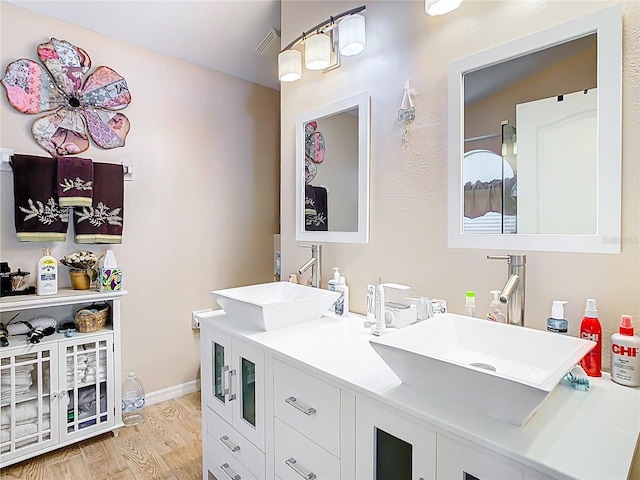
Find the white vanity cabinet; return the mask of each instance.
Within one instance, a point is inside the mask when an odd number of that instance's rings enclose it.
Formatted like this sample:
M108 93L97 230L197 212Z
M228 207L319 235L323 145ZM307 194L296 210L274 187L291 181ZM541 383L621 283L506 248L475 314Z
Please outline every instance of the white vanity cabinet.
M0 300L0 312L4 323L20 312L18 319L27 321L39 315L51 316L60 323L73 319L74 312L95 302L108 302L111 311L110 319L104 329L94 333L76 333L71 337L66 337L61 333L43 337L39 343L29 343L26 335L9 336L9 346L0 348L0 389L1 419L0 466L4 467L54 449L106 432L122 427L120 404L120 359L119 352L120 298L125 292L105 294L88 291L61 290L59 294L48 297L27 296L23 297L5 297Z
M356 400L356 479L363 480L378 478L400 480L432 480L436 478L436 433L407 416L395 413L392 407L370 401L360 395Z
M202 374L201 389L203 408L203 441L204 457L203 468L206 476L208 470L218 478L265 478L265 412L264 402L265 394L264 351L223 330L204 325L201 332L201 361Z
M275 425L275 473L284 480L289 479L341 479L341 389L277 359L274 362L274 390L273 394Z

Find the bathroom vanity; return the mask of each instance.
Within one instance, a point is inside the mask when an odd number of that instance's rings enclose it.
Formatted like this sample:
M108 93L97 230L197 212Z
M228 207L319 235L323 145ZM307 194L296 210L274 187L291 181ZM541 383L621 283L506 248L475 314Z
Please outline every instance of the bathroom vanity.
M201 325L203 478L232 479L404 479L623 479L628 477L640 430L640 391L613 384L605 373L601 379L593 379L590 392L581 392L561 383L523 428L434 395L422 396L402 383L370 345L371 332L363 326L364 317L352 314L340 318L329 315L297 325L261 332L233 321L222 310L197 314Z

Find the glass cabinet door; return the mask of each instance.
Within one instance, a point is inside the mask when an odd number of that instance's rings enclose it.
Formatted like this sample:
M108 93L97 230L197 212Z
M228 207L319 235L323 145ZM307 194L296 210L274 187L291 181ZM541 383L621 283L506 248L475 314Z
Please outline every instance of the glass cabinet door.
M224 353L226 348L222 345L214 341L212 344L213 354L213 381L214 383L213 388L214 396L223 403L226 401L225 394L225 380L223 377L226 373Z
M100 429L115 422L113 358L113 337L110 333L83 339L77 339L61 342L60 347L60 353L61 357L59 374L60 384L59 400L65 409L64 413L65 425L61 431L62 438L83 435L92 430Z
M233 412L234 419L233 426L260 449L264 449L264 354L262 350L238 339L233 338L233 378L238 380L231 382L232 393L237 394Z
M0 408L1 416L0 423L2 434L0 440L0 453L3 461L43 448L48 444L58 442L58 413L57 375L51 373L51 365L56 363L57 345L34 345L28 353L17 354L4 347L0 358Z

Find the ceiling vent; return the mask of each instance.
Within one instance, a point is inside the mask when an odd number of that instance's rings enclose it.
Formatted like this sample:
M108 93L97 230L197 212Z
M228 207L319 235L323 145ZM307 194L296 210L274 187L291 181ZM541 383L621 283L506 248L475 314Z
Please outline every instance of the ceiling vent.
M281 48L280 41L281 31L274 28L271 28L270 30L261 41L259 45L256 48L256 53L275 59L276 59L279 53Z

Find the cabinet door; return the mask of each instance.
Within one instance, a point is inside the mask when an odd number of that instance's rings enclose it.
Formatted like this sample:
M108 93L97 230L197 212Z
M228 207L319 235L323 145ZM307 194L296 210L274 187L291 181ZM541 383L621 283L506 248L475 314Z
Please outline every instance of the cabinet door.
M201 390L204 404L226 420L230 425L233 421L232 414L232 407L233 395L230 390L230 384L232 367L231 344L231 335L207 327L201 332L203 336L201 342L202 371Z
M356 478L364 480L431 480L436 478L436 433L418 424L415 420L393 413L391 407L380 404L376 404L358 397L356 401Z
M59 348L59 393L60 413L62 420L60 441L65 441L69 439L86 435L113 425L115 421L114 388L113 334L108 334L85 336L61 342Z
M485 450L480 447L466 445L439 434L438 436L437 467L439 480L515 480L524 478L524 471L514 462Z
M31 345L21 349L1 350L0 355L0 395L1 413L0 464L52 445L58 443L58 416L57 373L55 369L58 354L57 345L45 344L43 345ZM18 342L16 338L11 342ZM52 375L52 364L54 370Z
M232 369L230 374L231 380L230 384L231 388L230 396L232 405L233 427L264 452L265 434L264 409L264 354L262 350L235 337L232 341Z

